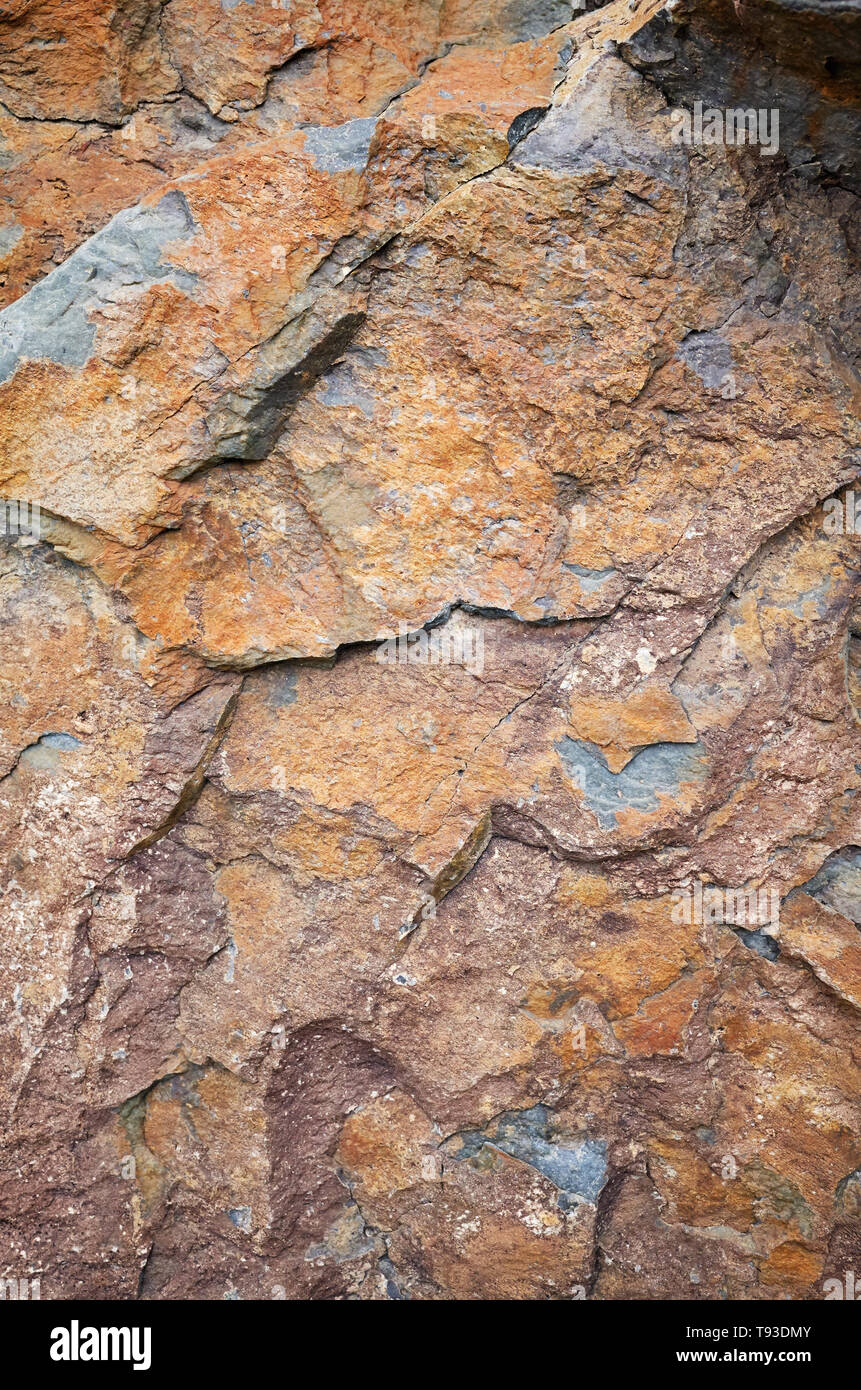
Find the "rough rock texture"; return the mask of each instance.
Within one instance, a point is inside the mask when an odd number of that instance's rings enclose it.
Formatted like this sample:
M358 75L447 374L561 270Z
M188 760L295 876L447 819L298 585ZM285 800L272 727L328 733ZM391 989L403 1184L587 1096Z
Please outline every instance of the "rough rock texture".
M546 0L0 0L0 493L41 507L38 526L0 536L1 1115L0 1278L40 1278L42 1298L814 1299L861 1262L861 601L861 468L857 444L860 15L851 0L618 0L599 8ZM675 141L673 110L776 109L780 147Z

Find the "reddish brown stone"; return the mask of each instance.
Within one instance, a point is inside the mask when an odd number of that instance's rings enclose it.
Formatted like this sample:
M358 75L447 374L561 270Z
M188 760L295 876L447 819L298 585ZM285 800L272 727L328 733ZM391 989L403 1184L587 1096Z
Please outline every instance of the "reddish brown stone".
M220 0L0 0L0 478L4 525L0 543L0 1025L0 1278L40 1279L43 1299L819 1300L861 1260L858 1033L861 901L857 315L855 115L837 52L858 42L848 8L619 0L586 12L558 0L224 3ZM771 106L780 92L780 149L677 142L673 108Z

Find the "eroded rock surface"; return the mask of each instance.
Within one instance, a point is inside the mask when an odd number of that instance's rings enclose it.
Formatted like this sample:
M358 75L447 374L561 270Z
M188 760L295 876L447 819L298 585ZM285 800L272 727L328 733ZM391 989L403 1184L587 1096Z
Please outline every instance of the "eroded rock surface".
M43 1298L814 1299L861 1259L861 733L861 465L858 442L858 12L851 3L618 0L598 8L550 0L281 0L8 0L0 5L0 415L2 718L0 722L1 1278L39 1278ZM778 144L676 138L698 109L766 117Z

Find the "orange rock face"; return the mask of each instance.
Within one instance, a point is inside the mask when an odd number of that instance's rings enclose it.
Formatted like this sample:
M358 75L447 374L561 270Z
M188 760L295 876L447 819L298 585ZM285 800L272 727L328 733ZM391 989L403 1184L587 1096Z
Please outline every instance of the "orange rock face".
M577 7L562 0L385 0L0 1L0 558L1 1124L0 1279L40 1279L43 1299L818 1300L861 1259L861 937L861 652L855 116L836 53L858 49L852 11L697 0ZM730 139L724 113L739 106L773 122L745 144Z

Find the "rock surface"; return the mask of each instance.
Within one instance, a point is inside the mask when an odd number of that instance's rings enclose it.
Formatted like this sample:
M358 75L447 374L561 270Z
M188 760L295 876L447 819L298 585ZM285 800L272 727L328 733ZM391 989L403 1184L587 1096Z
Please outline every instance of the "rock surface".
M857 94L861 28L856 6L811 0L616 0L597 9L556 0L0 0L0 420L2 708L0 722L1 1278L39 1278L44 1299L814 1299L861 1260L861 682ZM678 141L677 111L779 113L780 146Z

